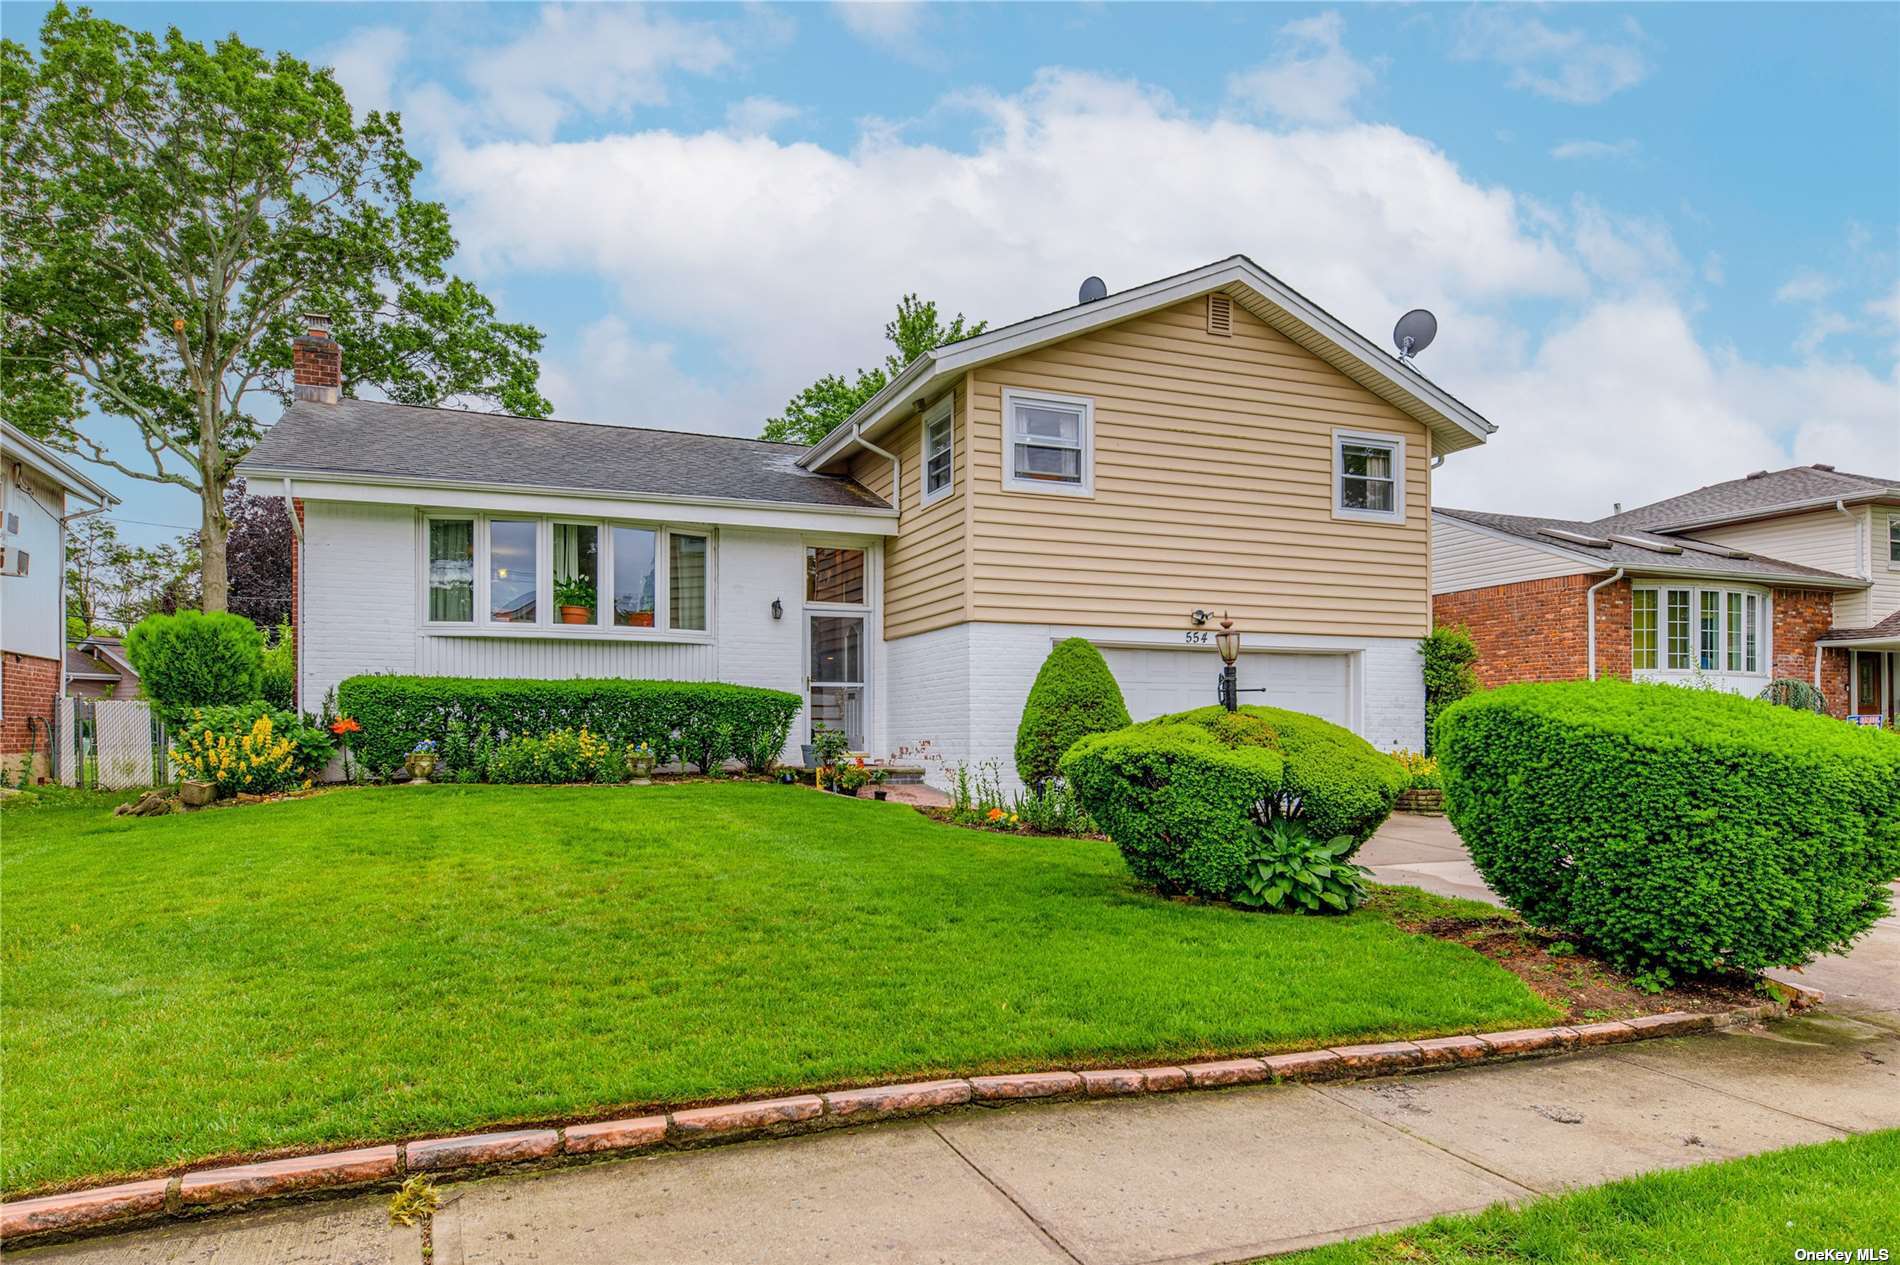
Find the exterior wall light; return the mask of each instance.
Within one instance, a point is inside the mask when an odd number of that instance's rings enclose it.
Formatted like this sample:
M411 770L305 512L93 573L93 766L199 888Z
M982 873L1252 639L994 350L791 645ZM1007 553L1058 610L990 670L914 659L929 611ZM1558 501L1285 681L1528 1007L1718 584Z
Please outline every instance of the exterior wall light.
M775 598L771 604L771 611L772 617L775 621L783 619L783 605L781 599Z

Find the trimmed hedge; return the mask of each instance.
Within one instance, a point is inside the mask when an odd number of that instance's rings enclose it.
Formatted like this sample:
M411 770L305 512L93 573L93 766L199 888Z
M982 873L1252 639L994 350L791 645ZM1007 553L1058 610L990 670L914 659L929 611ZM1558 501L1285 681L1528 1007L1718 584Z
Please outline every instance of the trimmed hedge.
M1056 644L1043 664L1027 697L1015 744L1015 762L1019 777L1030 790L1037 790L1057 774L1060 759L1081 737L1125 728L1131 719L1118 685L1100 651L1085 638L1073 637Z
M1485 880L1528 919L1593 944L1625 969L1687 975L1798 965L1846 947L1887 912L1889 882L1900 875L1900 736L1733 695L1655 684L1600 681L1510 686L1463 700L1440 717L1437 744L1448 812Z
M1229 745L1261 745L1279 749L1286 766L1281 794L1299 800L1299 814L1316 837L1326 839L1347 834L1357 850L1391 814L1398 793L1406 787L1409 776L1398 762L1349 730L1308 714L1265 706L1243 706L1234 714L1217 705L1160 718L1152 724L1190 724L1202 727Z
M684 762L712 772L729 759L741 760L753 771L763 771L778 757L803 703L797 694L721 683L586 679L554 681L367 675L348 678L338 686L338 711L359 721L364 731L352 738L352 749L365 766L382 774L397 768L419 739L432 739L442 748L454 725L458 740L470 740L484 732L496 741L519 737L543 738L552 731L583 728L615 744L648 742L660 763Z
M1284 774L1280 754L1261 746L1228 747L1199 725L1149 722L1117 731L1084 737L1068 750L1059 767L1095 822L1115 841L1136 877L1165 891L1221 898L1240 887L1253 845L1252 819L1256 805L1277 795Z
M258 699L261 682L260 662L264 644L262 633L250 620L225 612L184 611L174 615L152 614L132 628L125 639L126 656L139 675L142 694L155 703L166 719L175 723L193 708L243 704Z

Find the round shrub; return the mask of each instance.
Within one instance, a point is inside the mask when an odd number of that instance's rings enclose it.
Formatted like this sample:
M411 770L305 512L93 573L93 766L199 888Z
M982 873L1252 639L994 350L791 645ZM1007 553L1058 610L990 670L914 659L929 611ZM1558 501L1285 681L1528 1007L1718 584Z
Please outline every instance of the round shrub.
M1131 720L1119 688L1100 651L1084 638L1069 638L1057 644L1043 664L1029 693L1016 737L1015 758L1018 775L1026 786L1037 789L1056 774L1061 758L1080 738L1127 727Z
M1741 697L1663 685L1601 681L1511 686L1465 699L1441 717L1439 755L1448 812L1485 880L1528 919L1594 945L1625 969L1691 975L1797 965L1845 947L1887 912L1887 884L1900 874L1900 736Z
M1409 777L1401 765L1349 730L1304 713L1263 706L1244 706L1232 714L1217 705L1149 721L1154 724L1188 724L1201 727L1228 745L1270 747L1281 752L1285 768L1282 795L1298 801L1299 814L1313 835L1326 840L1344 834L1362 845L1390 815L1398 793L1405 788Z
M1094 821L1114 840L1136 877L1169 892L1223 899L1241 885L1254 838L1251 825L1257 805L1277 794L1284 773L1280 755L1264 746L1226 746L1200 725L1150 723L1081 738L1062 758L1059 768Z
M263 636L253 622L235 614L187 611L174 615L157 614L146 617L128 633L125 642L126 654L140 677L143 693L173 719L194 708L246 703L259 698Z

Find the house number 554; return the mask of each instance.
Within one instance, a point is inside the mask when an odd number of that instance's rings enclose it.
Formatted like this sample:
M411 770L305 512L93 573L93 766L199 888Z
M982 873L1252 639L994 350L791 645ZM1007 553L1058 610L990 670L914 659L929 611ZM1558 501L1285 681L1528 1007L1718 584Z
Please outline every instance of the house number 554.
M1212 635L1206 631L1190 630L1185 632L1185 640L1187 644L1196 645L1208 644L1212 640Z

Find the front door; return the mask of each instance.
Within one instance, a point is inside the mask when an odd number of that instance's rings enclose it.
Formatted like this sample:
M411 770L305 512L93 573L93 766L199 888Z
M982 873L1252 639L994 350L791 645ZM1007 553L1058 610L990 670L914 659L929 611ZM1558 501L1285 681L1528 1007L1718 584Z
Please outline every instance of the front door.
M808 641L807 714L809 718L808 734L820 726L845 731L852 751L865 751L867 742L865 706L865 635L866 619L863 615L809 614L808 619Z

